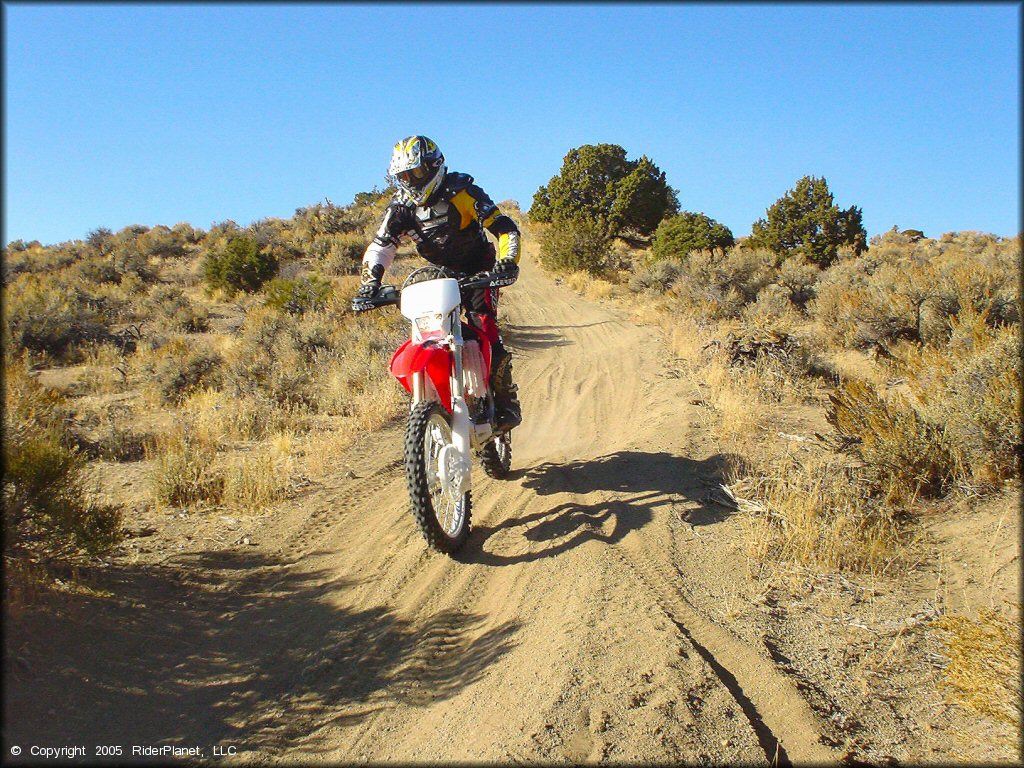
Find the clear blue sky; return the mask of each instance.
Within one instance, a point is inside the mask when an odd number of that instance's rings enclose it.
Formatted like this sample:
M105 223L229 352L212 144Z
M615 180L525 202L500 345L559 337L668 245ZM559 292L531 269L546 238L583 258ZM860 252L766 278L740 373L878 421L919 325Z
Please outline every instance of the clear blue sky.
M79 5L5 3L4 241L37 239L47 243L84 237L92 228L189 222L203 228L230 217L243 226L266 216L284 217L323 198L347 204L356 192L382 185L391 145L402 136L422 132L439 142L452 168L471 173L496 201L513 197L527 209L537 188L557 172L567 150L585 143L616 142L634 158L646 153L663 169L686 210L702 211L744 236L757 218L804 174L825 176L839 206L861 205L869 236L896 225L938 236L946 231L976 229L1007 236L1019 233L1020 9L1015 5L527 5L404 4L400 5Z

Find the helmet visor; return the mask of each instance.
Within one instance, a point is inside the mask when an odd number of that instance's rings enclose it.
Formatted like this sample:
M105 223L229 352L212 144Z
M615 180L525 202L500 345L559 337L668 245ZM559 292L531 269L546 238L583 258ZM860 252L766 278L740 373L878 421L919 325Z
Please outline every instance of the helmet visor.
M429 173L427 169L422 165L415 168L397 173L396 175L400 183L407 187L417 189L421 187L428 181Z

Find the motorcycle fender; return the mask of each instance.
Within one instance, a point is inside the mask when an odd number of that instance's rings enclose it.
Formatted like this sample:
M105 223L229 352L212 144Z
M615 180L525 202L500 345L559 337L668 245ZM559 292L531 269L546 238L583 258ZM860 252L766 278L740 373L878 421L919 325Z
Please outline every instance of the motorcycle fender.
M438 394L441 403L447 411L452 412L450 371L452 370L452 356L449 349L440 346L415 344L409 339L393 355L389 367L392 374L407 391L412 393L412 375L422 371L431 382Z

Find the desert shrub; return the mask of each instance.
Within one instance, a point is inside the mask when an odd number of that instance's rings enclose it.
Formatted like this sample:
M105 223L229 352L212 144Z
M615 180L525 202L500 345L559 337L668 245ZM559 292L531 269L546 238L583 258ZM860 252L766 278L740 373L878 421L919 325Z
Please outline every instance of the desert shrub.
M311 254L315 254L320 261L322 269L328 274L337 275L358 274L361 267L361 261L369 241L365 236L357 233L342 233L333 235L328 238L319 238L311 243Z
M600 274L605 268L607 259L610 253L610 239L605 233L605 228L599 221L585 218L561 218L555 220L543 233L540 238L540 258L546 267L561 272L584 271L594 274Z
M160 285L153 288L147 297L140 302L137 313L140 317L166 330L192 333L206 331L209 327L209 311L204 307L195 305L178 286Z
M774 257L767 251L736 247L728 250L724 258L709 251L694 251L684 263L684 275L673 284L671 291L687 304L698 309L709 317L718 319L738 317L745 305L756 299L760 290L771 283L775 272L773 265Z
M84 292L43 275L24 275L6 289L4 316L8 341L14 350L24 349L51 354L57 357L65 357L73 345L105 339L108 335L104 316L95 302L90 302Z
M248 235L255 241L257 249L262 253L272 257L282 264L299 257L303 255L301 250L294 243L288 221L275 218L266 218L255 222L247 228Z
M942 425L931 422L920 414L907 398L897 393L890 398L883 398L868 384L858 381L843 382L829 397L831 405L826 416L845 448L863 460L875 488L893 502L902 503L921 495L934 497L942 495L950 486L957 469L956 457Z
M652 256L658 260L674 258L679 259L685 258L690 252L700 250L717 251L724 255L726 249L734 245L733 234L728 228L704 214L685 211L675 215L667 217L661 221L655 232L652 245Z
M161 399L166 402L177 403L194 391L204 388L219 385L221 377L222 356L208 347L180 336L174 336L147 361L147 367Z
M327 341L320 332L304 336L298 320L269 308L262 308L249 312L234 344L226 353L224 372L225 387L236 396L249 396L268 395L281 407L309 406L313 400L311 362L316 349L326 347Z
M1021 410L1021 384L1018 328L1014 326L990 327L984 314L967 310L952 322L952 334L948 344L906 350L899 360L899 369L905 375L922 411L932 422L943 425L944 435L956 460L959 480L965 483L988 483L1012 476L1019 467L1021 452L1020 414Z
M4 558L65 558L83 553L96 554L111 548L120 538L120 509L97 503L86 492L83 473L86 458L70 446L63 425L66 414L60 396L43 388L29 376L24 366L8 358L5 382L5 409L3 425Z
M683 266L678 262L668 259L654 262L650 267L638 267L631 275L628 282L628 286L631 291L639 293L644 292L663 293L669 290L685 273Z
M108 254L104 256L92 257L84 259L75 264L69 272L69 276L72 280L76 279L84 283L101 284L119 283L123 274L117 268L111 255Z
M56 246L43 246L37 240L26 244L22 241L15 241L21 245L16 249L13 244L4 249L2 263L5 284L10 282L19 275L25 273L52 273L71 265L89 255L89 248L77 247L72 243L67 243Z
M709 277L711 283L723 292L734 290L741 294L745 303L755 300L760 290L771 282L774 276L771 256L767 251L737 247L729 250L723 258L716 258L709 252L700 252L692 254L690 262L697 275ZM695 260L692 256L700 256L700 261Z
M802 310L815 294L815 286L821 275L821 269L816 265L806 260L801 254L784 260L780 267L776 281L787 290L789 300Z
M158 225L139 237L137 242L140 252L148 257L163 258L180 257L186 255L184 239L176 232L163 225Z
M292 279L276 278L267 283L264 289L266 305L293 314L302 314L311 310L319 310L324 308L332 290L331 282L313 273Z
M770 286L752 303L747 305L741 310L737 327L727 332L725 348L732 362L751 361L761 356L786 357L795 345L794 332L798 319L782 289L777 286Z
M736 320L731 322L721 344L721 353L727 357L731 366L747 370L754 374L754 386L763 402L780 403L792 398L803 399L816 399L815 384L809 377L823 379L832 384L837 383L834 372L824 358L822 345L802 325L800 316L790 301L787 290L777 285L770 285L760 293L756 301L745 306Z
M345 233L355 233L367 226L374 217L369 205L338 206L327 200L308 207L297 209L293 218L295 231L299 238L307 243L322 237ZM372 202L377 202L375 196Z
M861 348L882 347L901 340L939 344L949 337L953 321L959 313L968 309L976 313L984 313L990 326L1020 322L1020 300L1017 280L1020 251L1017 243L973 235L954 238L940 242L927 239L912 241L900 234L887 233L874 239L870 252L856 258L838 261L822 273L816 288L816 298L809 303L808 310L819 323L823 333L835 344Z
M156 278L156 271L149 264L149 257L140 246L138 240L128 240L115 246L108 257L119 282L125 274L133 273L144 282L153 282Z
M278 272L278 260L273 254L260 251L254 239L248 237L234 236L229 238L224 248L209 252L204 263L204 271L207 284L212 288L218 288L230 294L240 291L255 292Z
M90 231L85 238L85 243L93 249L97 253L101 255L108 254L113 248L116 242L113 233L109 228L103 227L99 227Z
M180 222L171 228L171 232L179 241L188 245L196 245L202 240L205 234L202 230L194 227L189 222Z

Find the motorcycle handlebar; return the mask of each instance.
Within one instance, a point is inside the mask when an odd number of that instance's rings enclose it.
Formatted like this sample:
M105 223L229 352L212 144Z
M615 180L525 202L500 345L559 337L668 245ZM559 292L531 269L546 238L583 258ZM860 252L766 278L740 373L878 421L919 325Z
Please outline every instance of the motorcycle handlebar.
M483 287L490 287L497 288L506 287L516 282L518 277L517 273L496 275L488 271L484 271L471 275L456 276L461 289L469 289ZM351 308L357 312L369 310L400 303L400 290L394 285L384 284L374 297L354 297L351 301Z

